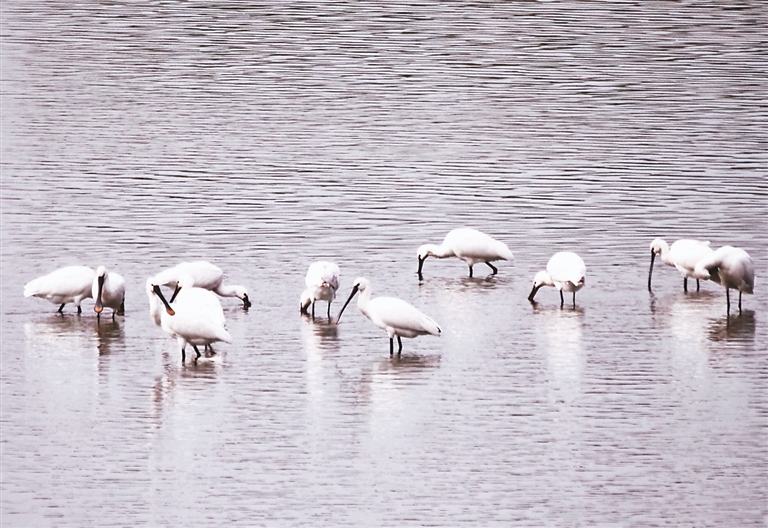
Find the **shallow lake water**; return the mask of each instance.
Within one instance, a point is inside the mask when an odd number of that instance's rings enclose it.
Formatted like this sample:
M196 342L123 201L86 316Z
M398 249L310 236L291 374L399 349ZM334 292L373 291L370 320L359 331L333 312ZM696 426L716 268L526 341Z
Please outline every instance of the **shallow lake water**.
M62 2L11 0L2 8L2 526L242 525L429 526L765 526L768 521L768 233L768 101L766 9L762 2L588 3L567 2L242 4L234 2ZM234 343L215 346L218 354L183 363L176 343L151 322L145 279L178 261L208 259L225 270L228 282L247 286L253 305L248 311L235 299L221 299ZM405 299L441 323L443 335L405 339L402 356L390 358L388 337L351 305L340 324L298 313L307 266L322 258L341 267L341 287L331 312L336 315L358 276L370 278L374 294ZM709 281L684 293L680 273L656 260L653 292L648 292L649 243L655 238L696 238L745 248L756 266L756 290L727 318L724 289ZM96 322L92 300L83 301L83 314L23 295L23 284L60 266L104 265L127 279L126 314ZM463 261L428 259L418 280L416 249L460 226L475 227L506 243L516 256L494 275L481 263L470 279ZM526 301L534 275L559 250L576 251L587 264L586 286L561 309L556 289L541 289L536 306Z

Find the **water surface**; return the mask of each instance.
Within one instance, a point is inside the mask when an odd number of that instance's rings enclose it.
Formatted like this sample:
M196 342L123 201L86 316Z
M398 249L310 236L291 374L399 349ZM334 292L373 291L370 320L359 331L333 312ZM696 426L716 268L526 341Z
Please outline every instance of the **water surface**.
M763 288L767 257L768 155L765 8L762 3L545 3L299 4L62 2L13 0L2 11L2 518L4 526L245 525L764 526L768 517L768 304ZM222 299L233 344L217 346L218 355L183 364L176 344L152 323L144 290L146 278L180 260L207 259L223 267L230 282L248 286L254 306L246 312L235 299ZM442 324L443 336L405 340L402 357L389 358L387 337L352 306L340 325L299 316L305 269L316 258L337 261L343 273L336 314L357 276L369 277L376 294L403 297ZM724 291L710 282L685 295L678 272L657 262L652 294L646 288L651 239L702 238L747 249L757 266L756 295L744 297L744 312L726 317ZM126 315L98 323L87 300L82 315L22 295L24 282L68 264L104 265L127 278ZM466 224L508 243L516 258L493 276L480 264L471 280L462 261L429 259L418 281L416 248ZM555 290L542 289L535 307L526 301L533 276L558 249L577 251L587 263L587 286L562 310Z

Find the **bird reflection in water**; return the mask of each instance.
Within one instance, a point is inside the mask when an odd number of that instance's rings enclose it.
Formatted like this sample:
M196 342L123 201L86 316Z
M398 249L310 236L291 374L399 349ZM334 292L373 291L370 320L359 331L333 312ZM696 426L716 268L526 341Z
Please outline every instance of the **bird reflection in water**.
M756 324L755 311L751 310L743 310L741 314L737 315L727 315L711 321L710 320L708 337L710 341L716 342L723 341L733 341L754 342L754 338L756 330Z
M583 372L584 355L582 341L582 327L585 310L580 307L568 307L562 308L548 307L544 308L536 305L533 310L537 314L536 321L537 332L546 338L547 365L550 376L550 396L552 400L559 402L572 403L580 392L580 385Z

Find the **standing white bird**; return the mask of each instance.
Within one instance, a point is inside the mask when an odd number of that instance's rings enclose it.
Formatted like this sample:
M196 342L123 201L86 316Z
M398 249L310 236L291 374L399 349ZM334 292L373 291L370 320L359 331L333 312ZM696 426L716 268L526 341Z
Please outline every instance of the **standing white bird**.
M124 314L125 282L122 276L113 272L108 272L104 266L99 266L92 284L92 295L95 300L94 310L97 314L97 319L100 319L100 314L105 306L112 309L112 317L113 321L116 313Z
M47 275L38 278L27 283L24 288L24 297L34 296L46 299L55 304L61 304L57 313L63 313L63 309L66 303L75 303L78 313L83 313L80 304L83 299L92 298L92 286L95 275L94 269L84 266L69 266L57 270Z
M185 362L185 349L187 344L191 344L196 353L195 362L201 356L197 346L209 346L215 342L221 342L232 343L232 338L226 329L224 315L219 300L211 291L192 286L194 279L183 274L179 279L178 294L172 307L166 300L159 285L154 283L151 277L147 282L147 292L150 303L150 314L156 322L158 314L161 328L170 336L176 339L182 354L182 362ZM158 300L164 304L164 310L158 305Z
M358 303L359 310L376 325L386 331L390 339L390 356L393 355L394 339L397 335L398 343L398 356L402 349L401 337L413 338L422 335L441 335L441 329L435 321L418 310L410 304L400 299L389 297L378 297L371 300L371 293L370 282L364 278L359 278L355 281L350 295L341 310L336 321L337 325L343 312L356 293L360 292Z
M336 292L339 287L340 270L336 264L325 261L319 261L310 265L305 280L306 286L306 290L302 293L300 301L301 313L307 313L307 310L311 303L312 309L312 316L313 320L315 316L314 310L316 300L322 300L328 302L327 313L329 320L331 317L330 313L331 303L336 297Z
M494 275L499 271L491 262L501 260L513 260L513 255L507 245L479 231L469 228L461 228L450 231L440 245L432 244L425 244L419 247L417 254L419 263L418 272L419 278L422 279L422 270L424 262L428 256L440 258L456 257L466 262L469 267L469 277L473 276L473 264L483 262L491 268Z
M224 272L220 268L206 261L193 261L191 262L184 262L160 272L153 278L155 284L176 287L181 275L189 275L194 282L194 286L212 291L222 297L237 297L242 300L245 309L251 306L246 287L238 285L223 285ZM175 292L170 301L172 303L175 299Z
M693 276L703 279L708 279L720 284L726 289L727 309L727 315L730 311L730 302L729 289L733 288L739 291L739 314L742 310L741 301L742 293L753 294L755 274L753 261L747 252L741 249L730 246L724 246L697 262Z
M690 239L681 239L674 242L671 247L662 238L656 238L650 243L651 255L651 261L648 278L648 290L651 291L651 284L652 274L655 256L659 254L663 262L668 265L676 267L684 279L684 291L687 292L687 279L690 277L694 278L694 270L698 261L712 254L713 250L709 246L709 242ZM697 278L697 292L700 288L699 278Z
M563 291L573 292L573 303L575 307L575 293L584 286L585 282L586 267L582 259L575 253L567 251L554 254L548 262L546 270L543 270L537 273L533 282L533 287L527 299L533 303L535 295L540 288L544 286L553 286L560 292L561 308L564 304Z

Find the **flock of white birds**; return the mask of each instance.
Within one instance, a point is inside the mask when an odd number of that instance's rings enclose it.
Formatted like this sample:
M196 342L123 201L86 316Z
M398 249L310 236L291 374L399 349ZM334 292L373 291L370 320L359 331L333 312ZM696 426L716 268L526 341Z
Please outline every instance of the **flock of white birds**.
M247 309L251 304L246 287L224 284L224 273L220 268L206 261L182 262L147 279L146 288L152 321L178 343L184 363L186 346L191 345L196 352L195 362L200 356L199 345L213 352L212 344L218 342L232 343L232 337L226 329L225 318L218 297L238 297ZM726 246L713 251L707 242L688 239L678 240L670 246L658 237L651 244L651 263L648 278L648 288L650 292L654 261L657 254L665 264L676 267L683 276L686 292L688 278L696 279L698 292L701 280L712 280L726 289L727 313L730 313L730 288L738 291L740 313L742 293L752 294L754 286L754 265L749 255L742 249ZM83 266L69 266L28 282L23 289L25 297L36 296L60 305L57 312L62 313L66 303L75 303L78 313L82 313L81 302L89 297L95 299L94 311L99 319L104 307L112 309L112 318L124 312L125 282L122 276L101 266L96 270ZM394 355L394 338L398 340L398 356L402 350L401 337L413 338L422 335L441 335L441 329L438 323L405 301L391 297L371 297L372 291L369 279L360 277L354 281L351 293L338 315L336 324L355 295L359 293L358 308L371 321L386 332L390 340L390 355ZM474 264L485 263L495 274L499 271L491 262L514 259L507 245L477 230L461 228L450 231L440 245L425 244L418 248L418 277L422 280L424 263L428 257L443 258L456 257L467 263L472 278ZM554 287L560 292L561 308L564 304L563 292L572 292L575 307L575 294L585 285L586 265L576 253L565 251L553 254L544 270L536 273L528 300L533 303L538 290L544 286ZM327 317L331 319L330 307L339 287L340 271L336 264L324 260L310 264L305 280L306 289L300 296L300 310L314 319L316 301L327 302ZM167 300L161 286L171 287L174 291Z

